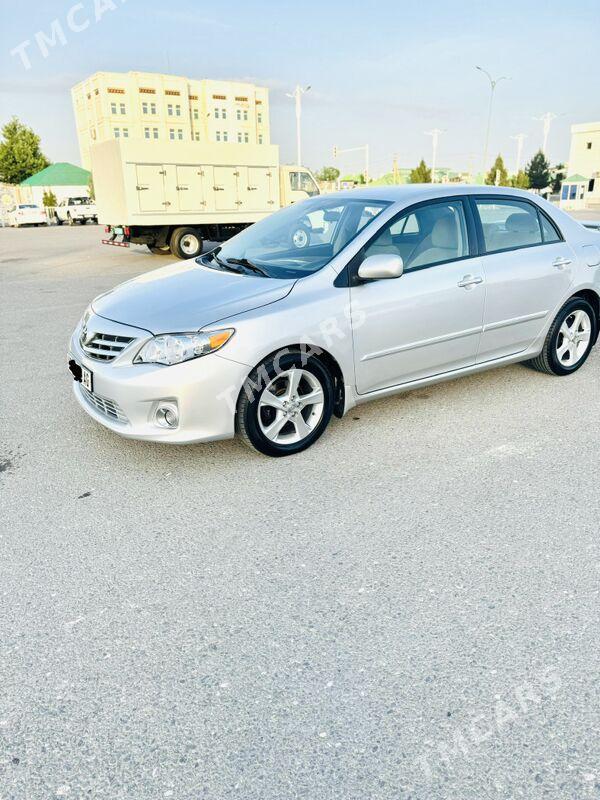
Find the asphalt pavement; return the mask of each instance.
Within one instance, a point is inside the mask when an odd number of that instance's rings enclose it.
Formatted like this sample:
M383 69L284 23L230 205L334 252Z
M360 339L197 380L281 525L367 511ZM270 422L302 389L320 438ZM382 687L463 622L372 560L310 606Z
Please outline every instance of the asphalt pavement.
M599 544L600 348L574 376L557 379L517 365L373 402L334 422L315 446L293 458L270 460L234 441L179 447L123 440L89 419L73 399L65 354L71 331L92 297L117 283L172 260L143 251L102 247L100 227L0 230L2 446L0 464L0 800L96 799L101 800L230 800L393 800L586 799L600 797L600 549Z

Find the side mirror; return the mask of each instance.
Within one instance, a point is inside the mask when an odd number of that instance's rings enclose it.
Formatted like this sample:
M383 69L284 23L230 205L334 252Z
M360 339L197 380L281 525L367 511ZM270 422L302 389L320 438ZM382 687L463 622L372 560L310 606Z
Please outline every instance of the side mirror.
M403 260L399 255L387 254L370 255L363 261L358 270L358 277L363 280L373 280L397 278L403 274L404 268Z

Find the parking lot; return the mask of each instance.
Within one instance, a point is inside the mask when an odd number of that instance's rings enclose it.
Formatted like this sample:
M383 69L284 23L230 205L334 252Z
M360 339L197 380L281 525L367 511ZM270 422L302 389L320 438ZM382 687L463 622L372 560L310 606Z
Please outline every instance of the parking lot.
M212 799L412 800L506 798L597 798L600 794L599 628L600 618L599 476L600 420L600 347L578 373L560 380L517 365L363 405L331 426L314 447L290 459L265 459L235 441L179 447L123 440L88 418L73 398L65 354L71 330L94 295L172 258L101 246L101 227L0 229L2 336L2 398L0 616L0 798Z

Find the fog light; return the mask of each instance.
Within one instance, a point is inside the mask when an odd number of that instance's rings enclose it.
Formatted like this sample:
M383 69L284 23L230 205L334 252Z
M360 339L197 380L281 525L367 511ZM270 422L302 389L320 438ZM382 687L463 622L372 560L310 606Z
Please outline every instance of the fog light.
M164 428L175 428L178 424L179 418L177 406L173 404L161 404L157 409L155 416L156 424Z

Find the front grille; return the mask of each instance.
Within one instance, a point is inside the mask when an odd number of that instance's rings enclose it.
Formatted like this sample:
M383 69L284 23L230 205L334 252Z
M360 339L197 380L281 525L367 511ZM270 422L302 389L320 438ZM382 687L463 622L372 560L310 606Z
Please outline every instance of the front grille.
M127 423L128 419L118 404L114 401L100 396L87 390L84 386L80 384L79 388L87 402L102 414L108 418L123 423Z
M85 354L93 359L101 361L112 361L134 340L133 338L105 333L94 333L90 340L85 341L85 336L82 332L80 339L80 345Z

